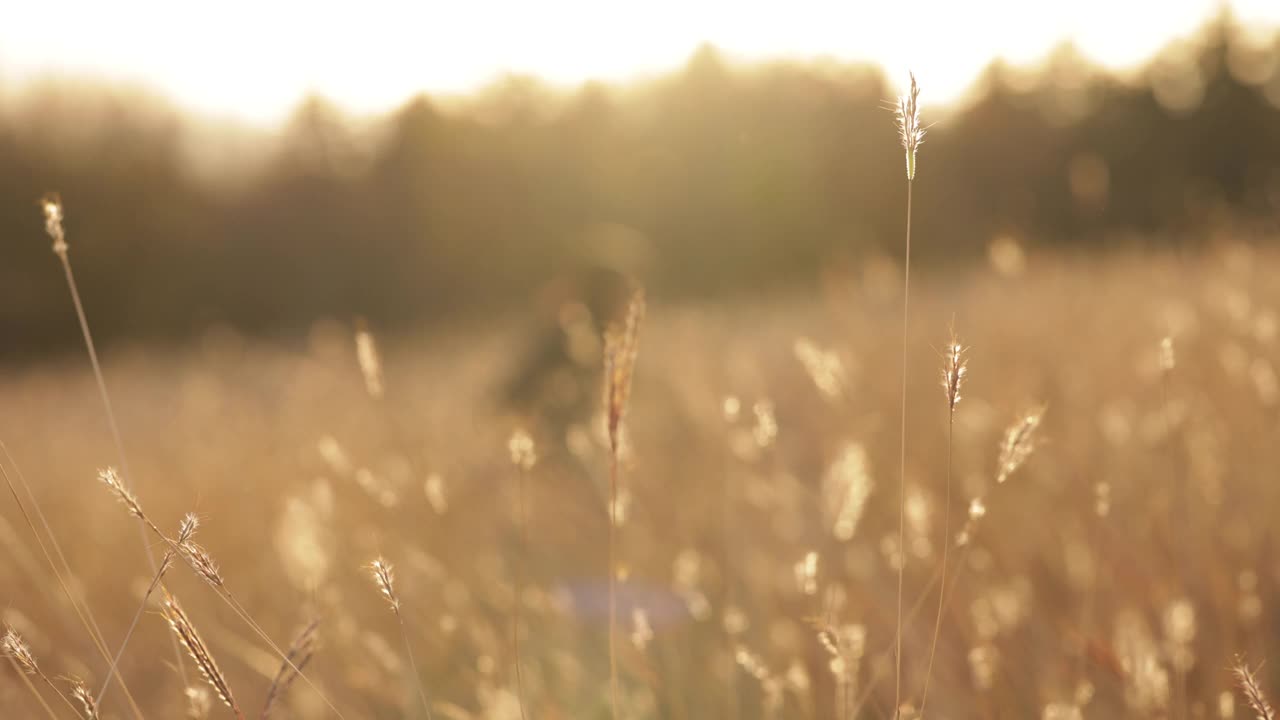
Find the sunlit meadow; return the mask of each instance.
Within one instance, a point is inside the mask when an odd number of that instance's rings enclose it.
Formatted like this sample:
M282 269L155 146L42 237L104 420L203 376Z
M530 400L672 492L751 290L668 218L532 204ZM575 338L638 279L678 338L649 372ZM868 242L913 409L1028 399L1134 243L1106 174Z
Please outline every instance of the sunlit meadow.
M761 297L730 305L648 303L625 428L618 505L619 711L623 717L890 718L893 701L897 565L904 559L903 700L918 705L931 645L941 551L952 555L928 706L935 717L1248 717L1229 670L1237 655L1260 661L1276 651L1270 620L1276 581L1270 557L1275 451L1278 257L1232 242L1196 259L1145 253L1101 263L997 247L990 268L920 274L914 291L909 338L905 546L897 538L900 266L876 260L819 292ZM423 340L382 338L336 323L318 323L304 341L269 346L220 329L181 349L116 348L103 361L139 505L170 535L189 511L200 519L196 536L238 603L281 651L309 622L320 621L304 676L273 704L283 717L364 717L518 718L512 580L521 575L519 655L528 717L606 717L609 712L608 536L609 458L598 369L578 367L568 387L589 395L579 418L556 423L509 411L495 394L530 331L516 322ZM96 475L118 458L87 361L71 358L7 373L0 387L6 477L18 488L0 514L6 620L50 677L78 676L96 690L107 671L68 598L91 610L109 647L117 647L152 578L131 516ZM194 623L245 713L255 714L284 661L199 574L178 561L162 581ZM183 717L189 696L210 692L189 658L180 669L160 606L145 611L119 666L120 677L147 716ZM967 350L967 372L954 417L951 535L943 535L949 397L939 382L953 325ZM1032 452L1000 483L1005 434L1030 412L1043 412ZM66 589L59 584L26 518L38 503L67 558ZM43 713L16 673L5 673L0 700L15 718ZM367 566L377 557L392 566L401 625ZM124 694L114 685L102 701L102 717L131 717ZM56 718L70 715L49 688L35 685ZM157 557L174 541L145 537Z
M19 159L0 185L0 226L7 228L0 325L8 329L0 385L0 719L410 718L432 720L1276 719L1268 698L1278 689L1276 509L1280 460L1280 252L1274 246L1280 202L1280 33L1260 40L1224 6L1194 42L1174 42L1137 75L1105 75L1069 45L1051 52L1036 76L994 62L971 98L934 118L914 74L885 108L878 68L784 61L741 70L706 45L674 76L619 89L592 82L569 94L513 76L463 102L419 97L381 120L356 121L319 97L306 101L280 135L203 130L137 95L49 85L0 115L0 146ZM19 202L53 179L69 194Z

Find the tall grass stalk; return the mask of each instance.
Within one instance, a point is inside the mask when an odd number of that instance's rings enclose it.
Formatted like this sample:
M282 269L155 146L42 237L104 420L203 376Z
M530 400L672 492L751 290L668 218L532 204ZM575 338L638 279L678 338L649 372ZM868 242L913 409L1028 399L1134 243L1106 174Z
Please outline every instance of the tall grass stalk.
M638 349L638 332L646 308L643 290L637 289L630 300L625 325L621 330L613 326L606 334L604 349L605 390L604 397L605 428L609 439L609 553L608 582L610 693L612 717L616 720L620 717L619 686L617 667L618 625L617 620L617 575L618 496L622 421L626 411Z
M942 386L947 407L947 437L945 499L943 514L944 522L938 605L926 674L919 710L920 718L924 715L937 649L944 607L949 550L951 544L950 525L952 494L952 464L955 409L961 398L961 388L967 372L965 356L966 349L959 343L953 327L949 343L944 354L942 377Z
M412 648L406 623L402 614L400 599L395 589L393 567L380 557L370 563L368 567L381 594L391 607L399 625L400 632L413 676L413 683L416 689L426 717L430 720L432 715L422 682L422 678Z
M1080 646L1075 669L1077 688L1082 686L1086 681L1089 638L1093 631L1094 619L1096 611L1100 572L1099 565L1101 561L1100 540L1110 509L1110 486L1104 482L1099 482L1094 486L1093 506L1089 521L1088 538L1089 578L1081 606L1080 629Z
M609 631L608 648L609 652L611 709L613 720L620 718L619 706L619 684L617 666L617 650L618 634L617 611L617 532L618 473L619 459L616 451L610 453L609 504L608 611Z
M1040 407L1022 413L1007 429L999 448L995 487L999 487L1015 473L1030 456L1039 443L1038 430L1046 408ZM960 549L960 556L956 561L950 587L943 586L940 591L945 599L943 609L944 614L955 594L973 544L973 539L986 512L986 503L992 488L971 501L966 522L962 530L954 541ZM934 572L923 593L906 615L907 620L913 620L923 608L934 586L942 582L942 570L939 566ZM883 675L873 674L854 706L851 716L856 718L871 700L876 686ZM896 651L896 644L886 649L878 657L886 657L890 651Z
M875 656L876 660L871 663L872 672L871 676L853 702L849 717L858 718L873 698L880 681L886 678L888 670L880 669L890 667L889 662L896 651L896 643L890 642ZM934 571L920 596L905 615L906 622L914 621L925 608L927 600L934 588L939 586L942 576L940 565ZM964 556L962 553L961 564Z
M1174 479L1175 495L1173 515L1179 516L1175 520L1180 530L1177 534L1179 541L1178 554L1180 575L1179 582L1181 594L1186 598L1188 586L1187 562L1190 555L1190 544L1189 537L1193 531L1190 507L1190 490L1185 474L1181 473L1173 454L1175 447L1174 429L1175 424L1171 398L1172 375L1176 364L1175 352L1172 337L1166 336L1161 342L1159 353L1161 400L1170 479ZM1187 711L1187 672L1181 657L1177 657L1174 663L1175 681L1174 718L1185 718Z
M521 621L523 598L523 569L528 560L529 544L528 534L527 493L528 476L537 461L536 449L532 437L524 430L517 430L508 441L512 461L517 469L517 484L515 518L517 527L518 549L514 570L512 593L512 639L518 702L522 720L526 720L526 697L523 679L520 646Z
M735 551L738 546L738 535L735 519L738 509L733 475L726 468L721 475L722 492L721 509L722 556L724 593L723 607L737 609L737 599L735 583L735 569L738 565ZM741 715L741 707L738 664L736 658L737 641L724 622L720 622L725 644L725 650L727 707L728 717L737 720Z
M59 259L73 304L111 436L114 444L126 487L132 487L132 475L125 447L102 370L87 318L69 258L69 249L63 224L64 212L60 197L55 192L44 195L41 203L45 218L45 228L52 241L52 250ZM147 541L145 529L139 526L138 533L152 575L158 574L160 567L154 553ZM172 649L184 686L189 684L186 673L184 657L177 640L172 639Z
M909 316L911 227L913 185L916 172L916 153L925 133L920 124L918 101L919 87L912 73L909 93L900 97L897 110L900 139L905 154L907 186L902 327L900 460L897 600L895 646L895 701L893 717L898 717L901 709L903 614L903 602L906 555L905 534L906 512L906 479L907 376Z

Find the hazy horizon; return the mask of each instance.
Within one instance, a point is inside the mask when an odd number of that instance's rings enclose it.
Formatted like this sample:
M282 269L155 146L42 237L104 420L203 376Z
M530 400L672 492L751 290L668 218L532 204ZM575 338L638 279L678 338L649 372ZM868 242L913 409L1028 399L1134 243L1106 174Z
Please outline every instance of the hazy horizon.
M417 95L452 96L471 94L511 75L532 76L554 88L570 89L588 82L627 83L657 77L679 68L701 47L710 45L731 62L752 64L781 60L869 63L881 66L890 82L900 82L911 68L928 87L931 104L948 104L965 96L991 62L1001 60L1017 66L1035 66L1056 48L1070 42L1088 60L1116 72L1140 68L1170 43L1192 39L1205 23L1226 10L1245 31L1280 28L1280 5L1262 0L1182 0L1165 4L1157 16L1140 7L1088 0L1056 8L1029 8L1007 0L986 0L960 8L927 2L908 19L888 4L858 3L842 8L813 1L778 18L765 11L709 2L676 17L677 3L660 3L633 17L569 0L527 8L474 3L433 14L393 2L375 3L357 17L281 3L265 9L229 5L221 16L195 18L151 0L136 0L108 11L90 4L52 19L46 6L15 7L16 20L0 28L0 83L19 90L51 77L132 85L160 95L187 113L262 127L277 126L307 97L321 96L356 116L390 112ZM189 37L173 29L199 22L200 33Z

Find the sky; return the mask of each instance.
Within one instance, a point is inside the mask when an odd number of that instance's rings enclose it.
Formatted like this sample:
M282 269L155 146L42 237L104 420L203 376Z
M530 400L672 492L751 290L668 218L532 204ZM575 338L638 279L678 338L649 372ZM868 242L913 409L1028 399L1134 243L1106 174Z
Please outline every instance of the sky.
M52 74L108 78L143 84L192 110L258 124L278 123L309 93L319 93L355 113L375 113L396 107L418 92L461 93L512 72L534 74L557 85L572 86L590 79L625 80L648 77L680 67L702 43L711 43L732 59L748 61L782 57L877 61L896 79L913 69L934 103L958 98L987 63L997 57L1019 64L1032 63L1065 39L1097 62L1113 68L1134 67L1171 40L1188 35L1222 8L1223 0L919 0L909 3L874 0L755 2L748 0L650 0L624 3L605 0L485 0L339 3L322 0L225 0L215 3L150 0L39 2L12 0L0 14L0 83L15 84ZM1239 21L1260 26L1280 26L1280 0L1235 0L1229 3Z

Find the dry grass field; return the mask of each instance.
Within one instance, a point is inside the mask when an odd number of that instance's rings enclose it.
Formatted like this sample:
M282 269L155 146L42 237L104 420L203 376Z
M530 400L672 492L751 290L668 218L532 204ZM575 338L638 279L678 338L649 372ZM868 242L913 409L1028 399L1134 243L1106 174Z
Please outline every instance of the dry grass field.
M897 564L905 556L902 698L918 708L929 665L943 547L951 554L927 713L930 718L1254 718L1230 670L1239 655L1251 669L1276 654L1276 535L1280 334L1280 256L1230 242L1196 257L1137 252L1097 260L1002 251L991 268L921 271L912 280L904 547L898 544L901 284L897 265L873 262L810 293L681 306L650 295L621 450L618 593L620 714L624 718L892 718ZM608 718L608 444L601 417L599 370L565 367L555 387L578 412L512 411L499 393L532 335L531 319L417 338L378 336L383 395L368 394L351 325L321 321L304 340L272 345L217 328L181 348L114 346L102 358L138 504L170 538L187 512L199 516L195 539L221 569L217 588L177 560L163 578L245 716L257 718L283 660L262 635L283 651L315 619L315 635L292 655L306 675L275 698L271 717L519 719L512 588L519 582L519 658L528 718ZM97 474L120 463L85 356L74 356L5 370L0 378L0 434L8 483L0 507L0 613L57 688L76 675L97 695L108 669L74 608L87 607L113 655L152 582L142 538L158 559L175 545L144 532ZM207 717L230 717L184 652L181 668L157 588L120 660L119 675L145 718L188 718L190 689L212 701ZM43 681L0 669L3 718L74 717ZM939 379L952 321L969 361L951 444L953 498L947 511L948 409ZM1006 429L1041 411L1030 455L999 484ZM138 716L117 683L101 699L101 718ZM376 585L368 564L380 556L394 568L393 588ZM1280 686L1270 662L1256 673L1263 692ZM514 431L528 431L537 461L525 446L510 448ZM38 505L66 561L65 569L35 512ZM67 333L78 332L68 302Z

